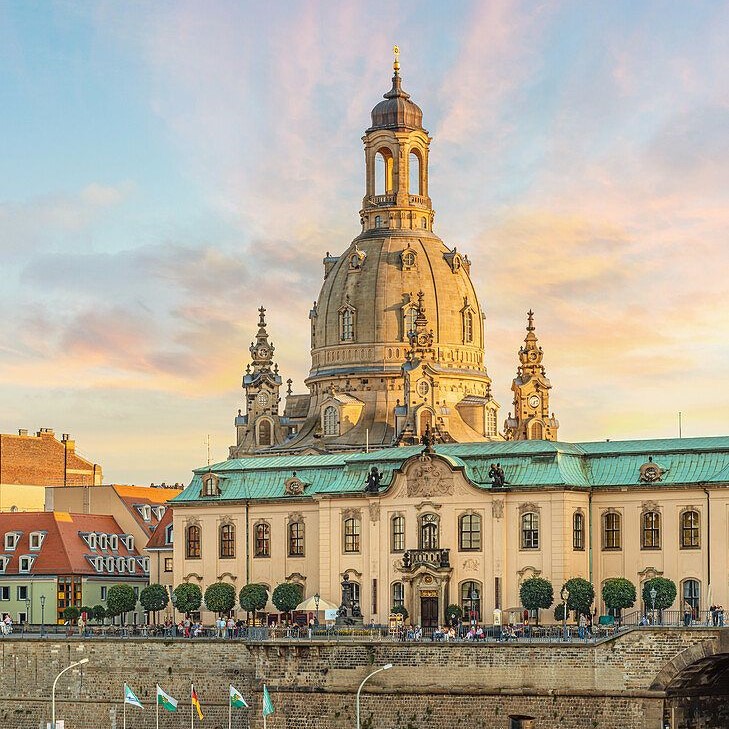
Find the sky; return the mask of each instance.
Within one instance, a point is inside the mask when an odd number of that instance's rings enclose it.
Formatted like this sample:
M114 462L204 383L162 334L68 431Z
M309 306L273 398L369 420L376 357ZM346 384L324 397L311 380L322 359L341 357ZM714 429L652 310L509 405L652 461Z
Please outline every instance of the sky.
M158 2L0 2L0 432L51 427L75 437L78 451L103 466L106 482L189 482L191 469L206 462L208 435L212 460L223 460L234 439L233 417L242 403L241 380L260 305L264 303L280 369L300 393L310 363L307 314L322 282L325 251L342 252L357 234L365 178L361 142L371 109L390 87L393 43L400 45L403 85L422 110L431 137L430 186L437 235L473 260L471 272L486 315L486 364L505 418L528 308L533 307L562 441L676 437L680 410L684 437L729 434L729 3L676 1L472 2Z

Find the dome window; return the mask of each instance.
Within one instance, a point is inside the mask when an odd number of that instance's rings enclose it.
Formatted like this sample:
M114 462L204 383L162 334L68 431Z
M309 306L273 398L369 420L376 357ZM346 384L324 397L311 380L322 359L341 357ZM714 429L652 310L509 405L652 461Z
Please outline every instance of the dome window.
M351 342L355 341L355 328L356 310L348 302L339 312L339 333L341 342Z
M412 269L415 265L417 260L415 251L411 249L409 243L408 246L401 254L401 262L403 270Z
M416 305L409 304L403 311L403 341L409 341L411 336L415 335L416 327L416 320L418 312Z
M325 436L334 436L339 435L339 420L338 411L335 406L330 405L325 408L323 412L322 421L323 431Z

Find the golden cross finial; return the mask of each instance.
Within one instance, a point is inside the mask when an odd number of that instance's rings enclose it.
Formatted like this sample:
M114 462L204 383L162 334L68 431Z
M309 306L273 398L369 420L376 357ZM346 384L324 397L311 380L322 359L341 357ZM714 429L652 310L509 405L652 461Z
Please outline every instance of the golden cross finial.
M394 62L393 67L396 74L398 74L400 67L399 58L400 50L398 45L394 45L393 48L394 58Z

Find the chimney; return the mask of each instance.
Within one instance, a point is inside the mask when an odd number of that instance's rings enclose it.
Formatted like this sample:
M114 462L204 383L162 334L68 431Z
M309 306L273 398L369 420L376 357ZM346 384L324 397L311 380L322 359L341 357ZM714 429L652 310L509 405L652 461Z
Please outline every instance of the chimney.
M45 427L41 428L37 434L39 437L44 435L49 436L54 436L54 429Z
M18 431L18 435L21 436L27 436L28 434L28 430L26 429L19 429Z

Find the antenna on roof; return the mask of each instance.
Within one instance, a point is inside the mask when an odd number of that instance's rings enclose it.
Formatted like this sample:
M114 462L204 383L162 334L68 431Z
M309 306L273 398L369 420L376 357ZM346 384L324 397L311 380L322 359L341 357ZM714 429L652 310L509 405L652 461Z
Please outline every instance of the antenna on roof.
M678 428L679 436L678 434L679 439L682 438L682 413L680 410L678 413Z
M208 433L206 438L207 450L207 465L209 469L210 467L210 436Z

